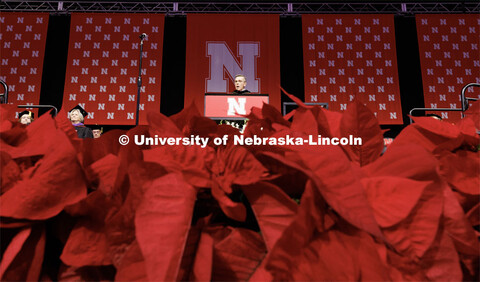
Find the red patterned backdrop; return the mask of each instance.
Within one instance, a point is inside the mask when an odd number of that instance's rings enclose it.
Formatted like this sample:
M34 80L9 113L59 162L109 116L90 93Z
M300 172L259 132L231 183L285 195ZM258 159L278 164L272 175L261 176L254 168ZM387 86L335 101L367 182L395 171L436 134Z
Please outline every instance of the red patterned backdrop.
M6 82L9 88L9 103L16 105L39 105L43 65L48 24L48 14L44 13L16 13L2 12L0 15L0 78ZM34 111L37 117L38 110L34 109ZM19 112L24 110L19 108Z
M461 108L460 94L463 86L469 83L480 83L480 19L479 15L416 15L417 28L424 94L425 106L430 108ZM443 118L453 122L459 120L461 116L459 112L445 112L438 112ZM480 98L480 88L471 87L467 89L466 96Z
M305 85L305 102L318 103L328 103L331 110L346 110L347 104L357 98L374 112L381 124L403 124L397 67L394 26L394 15L302 15L303 31L303 42Z
M139 71L140 41L139 36L143 33L147 34L143 48L142 83L140 103L140 124L146 124L146 111L160 111L161 72L164 23L164 15L156 14L72 14L66 78L63 102L63 109L69 110L78 104L82 105L89 114L86 124L135 125L137 86L137 79Z
M253 93L270 94L269 103L280 110L280 69L279 46L279 15L239 15L225 14L223 15L187 15L186 75L185 82L185 105L187 106L194 101L201 112L204 108L204 93L229 93L233 91L233 77L237 74L243 74L247 76L247 89Z

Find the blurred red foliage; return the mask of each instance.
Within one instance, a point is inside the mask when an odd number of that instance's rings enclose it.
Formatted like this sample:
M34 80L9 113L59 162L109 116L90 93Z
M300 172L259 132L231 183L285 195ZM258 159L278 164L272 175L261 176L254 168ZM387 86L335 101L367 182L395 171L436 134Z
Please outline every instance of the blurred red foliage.
M148 114L149 124L126 131L113 130L96 139L79 140L62 111L55 119L45 114L27 127L7 118L15 110L8 106L0 106L0 156L1 178L0 215L2 258L0 264L0 280L9 280L243 280L479 280L479 223L480 167L478 125L478 113L473 113L456 125L420 116L396 137L383 155L383 135L375 116L361 103L355 102L343 113L331 112L322 108L300 105L290 122L271 106L252 110L244 135L266 137L305 136L342 137L350 135L363 138L363 145L234 146L231 141L227 145L185 146L119 145L118 138L125 133L133 141L135 135L166 137L200 136L210 138L238 135L238 131L201 116L193 105L170 118L154 112Z

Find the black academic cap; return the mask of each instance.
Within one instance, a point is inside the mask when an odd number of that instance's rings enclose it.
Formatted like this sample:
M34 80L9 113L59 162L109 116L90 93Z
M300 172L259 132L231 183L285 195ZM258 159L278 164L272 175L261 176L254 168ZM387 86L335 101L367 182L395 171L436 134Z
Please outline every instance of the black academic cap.
M87 113L84 108L79 105L76 106L69 111L70 112L74 110L74 109L78 109L85 119L88 115L88 111Z
M26 110L21 112L20 112L18 117L20 118L24 115L29 115L33 120L34 116L34 113L30 111Z
M103 129L100 125L96 124L94 125L90 125L89 127L93 130L99 130L103 131Z

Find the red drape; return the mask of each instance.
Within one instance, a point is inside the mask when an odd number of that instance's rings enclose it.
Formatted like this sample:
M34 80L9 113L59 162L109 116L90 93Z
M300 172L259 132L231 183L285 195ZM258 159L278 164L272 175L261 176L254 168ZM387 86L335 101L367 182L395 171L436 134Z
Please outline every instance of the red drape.
M396 53L393 15L302 15L305 86L305 101L312 103L328 103L331 110L346 110L348 104L357 98L374 112L381 124L403 124L396 57Z
M67 70L63 102L63 108L68 111L78 104L82 105L89 114L86 124L94 124L131 125L135 124L136 105L138 88L137 79L139 72L140 42L139 36L143 33L147 34L143 44L142 83L140 102L140 124L146 124L146 112L151 111L160 112L161 75L164 23L164 15L156 14L72 14L71 23Z
M204 93L229 93L234 90L233 79L237 74L244 74L247 78L247 89L254 93L269 94L269 103L280 110L280 73L279 50L279 15L264 15L224 14L222 15L187 15L186 77L185 86L185 106L194 102L201 112L204 108Z
M48 14L44 13L19 13L1 12L0 17L0 78L6 82L9 88L9 97L8 102L17 105L38 105L39 103L45 47L48 24ZM32 110L35 114L39 113L37 109ZM25 109L19 109L19 113Z
M463 86L469 83L480 83L480 17L476 15L416 15L417 31L419 46L425 104L426 107L439 108L461 108L460 96ZM453 122L459 120L462 115L458 112L445 112L435 112L443 117L442 118ZM480 98L479 88L471 87L467 89L466 96Z

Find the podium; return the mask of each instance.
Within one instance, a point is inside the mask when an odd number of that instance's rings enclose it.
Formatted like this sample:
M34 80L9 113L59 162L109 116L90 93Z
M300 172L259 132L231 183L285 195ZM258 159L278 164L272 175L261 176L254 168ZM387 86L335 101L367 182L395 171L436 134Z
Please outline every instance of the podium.
M245 94L215 93L205 93L204 100L204 116L216 120L242 120L246 118L244 116L249 114L252 107L256 107L261 108L264 103L269 104L269 94Z

